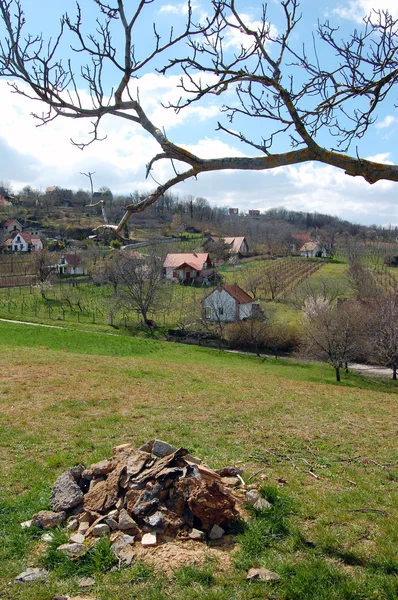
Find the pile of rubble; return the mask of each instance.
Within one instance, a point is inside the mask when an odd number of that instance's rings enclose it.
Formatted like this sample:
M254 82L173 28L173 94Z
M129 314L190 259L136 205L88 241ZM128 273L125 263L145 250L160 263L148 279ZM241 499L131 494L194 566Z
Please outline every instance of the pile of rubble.
M131 443L114 447L112 457L86 468L80 465L69 469L58 478L53 488L51 499L53 511L42 511L33 517L31 524L48 530L64 523L71 534L70 541L57 549L74 558L85 553L98 537L109 536L113 551L119 559L129 564L133 558L133 545L138 542L144 546L154 546L161 542L186 538L201 540L220 538L238 516L237 498L230 488L245 484L238 469L231 467L215 472L183 448L178 449L160 440L152 440L136 450Z

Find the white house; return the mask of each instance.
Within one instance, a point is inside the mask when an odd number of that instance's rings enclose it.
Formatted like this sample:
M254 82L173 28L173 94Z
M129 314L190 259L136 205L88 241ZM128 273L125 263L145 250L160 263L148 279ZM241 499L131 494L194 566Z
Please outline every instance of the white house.
M182 281L191 281L200 278L205 278L208 270L213 266L208 253L178 253L176 254L167 254L166 258L163 265L165 276L168 279Z
M60 275L66 275L64 274L73 275L86 275L88 272L87 268L82 264L81 257L79 254L63 254L57 265L57 270Z
M255 303L252 297L236 284L223 284L211 292L202 302L204 316L206 320L213 321L234 322L254 317L260 313L259 305Z
M327 257L327 253L325 248L321 246L318 242L314 241L305 243L299 250L301 256L304 256L308 258L322 257L323 258Z
M39 238L33 238L30 234L23 232L19 232L11 238L13 239L7 241L6 244L8 249L11 249L12 252L23 252L38 251L44 248L42 242Z

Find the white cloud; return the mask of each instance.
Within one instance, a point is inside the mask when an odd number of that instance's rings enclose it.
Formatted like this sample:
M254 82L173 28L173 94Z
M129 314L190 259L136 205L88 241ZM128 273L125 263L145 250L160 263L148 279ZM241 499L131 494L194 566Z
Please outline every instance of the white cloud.
M349 0L347 5L338 7L334 11L335 13L344 18L357 21L362 21L363 18L371 13L374 9L384 11L388 10L392 16L397 15L398 11L397 0Z
M391 115L387 115L382 121L376 123L375 126L376 129L383 129L388 128L393 124L398 122L397 118Z

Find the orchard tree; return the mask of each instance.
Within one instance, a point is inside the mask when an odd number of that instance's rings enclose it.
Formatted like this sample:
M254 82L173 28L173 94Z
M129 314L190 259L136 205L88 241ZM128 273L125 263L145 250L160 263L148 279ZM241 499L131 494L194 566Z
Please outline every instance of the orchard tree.
M177 26L163 35L163 23L155 24L145 44L139 45L137 36L153 18L155 1L91 0L98 13L96 20L84 13L86 3L77 4L76 15L65 14L61 18L59 32L47 41L43 36L29 33L29 23L23 9L25 0L0 0L0 13L4 23L4 35L0 42L0 75L9 79L13 91L45 102L49 111L35 115L43 125L57 118L88 119L93 123L92 138L75 144L81 148L101 138L101 121L106 115L127 120L145 130L158 144L160 150L148 163L146 173L148 177L157 161L171 161L175 174L138 202L127 205L125 214L117 225L104 224L122 238L125 223L133 213L144 210L175 185L204 172L227 170L263 170L312 161L333 166L354 177L361 177L371 184L381 180L398 181L398 165L372 162L361 157L357 149L350 152L350 146L365 135L374 122L381 102L389 102L398 79L398 21L386 11L374 10L345 41L332 23L319 24L309 47L303 47L298 0L282 0L262 7L260 22L250 23L235 0L211 0L199 21L195 21L192 3L186 0L186 23L179 31ZM207 158L192 153L168 138L162 127L150 120L138 93L139 79L151 69L163 74L180 74L181 99L169 107L178 112L196 104L202 105L209 98L220 103L219 131L244 144L256 156L230 156L219 158ZM233 35L242 37L241 51L233 52L228 43ZM273 22L272 10L279 10L285 26ZM72 56L63 61L62 53L66 43L70 46ZM86 100L79 91L83 87L89 90L90 100ZM324 65L319 50L321 46L326 49ZM251 135L250 122L256 124L255 133Z

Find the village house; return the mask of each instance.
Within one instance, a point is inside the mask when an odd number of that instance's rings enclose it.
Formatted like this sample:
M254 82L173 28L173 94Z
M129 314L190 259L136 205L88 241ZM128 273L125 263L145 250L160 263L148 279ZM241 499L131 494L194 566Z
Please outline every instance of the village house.
M210 270L213 266L208 253L178 253L176 254L167 254L166 258L163 265L164 274L167 279L183 282L198 281L204 281L210 274Z
M306 243L299 249L300 255L309 258L313 258L318 257L327 258L327 252L325 248L321 246L317 241L311 241Z
M209 321L213 321L234 322L258 316L262 313L259 306L252 297L236 284L223 284L211 292L202 302L204 317Z
M79 254L74 253L72 254L63 254L57 265L57 272L61 275L86 275L88 272L87 268L82 264L82 260Z
M22 231L12 235L12 237L7 240L4 245L6 249L12 252L25 252L38 251L44 248L41 239L33 237L29 234Z
M238 237L228 237L212 236L208 240L215 242L220 242L224 243L227 249L229 250L230 254L243 255L247 254L249 251L249 247L246 239L244 236Z
M10 235L14 232L22 232L23 228L22 224L17 220L15 219L10 219L1 224L0 225L0 231Z

